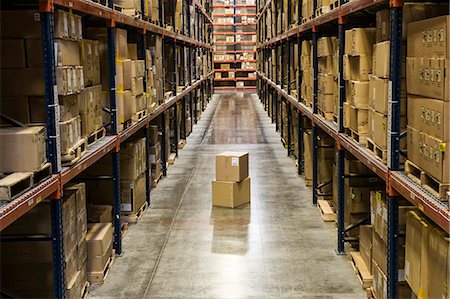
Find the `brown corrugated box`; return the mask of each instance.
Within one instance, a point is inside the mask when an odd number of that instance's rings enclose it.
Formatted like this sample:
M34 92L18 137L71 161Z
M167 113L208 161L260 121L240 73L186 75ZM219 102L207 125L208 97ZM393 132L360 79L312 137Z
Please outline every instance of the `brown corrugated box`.
M0 44L0 48L2 68L25 68L26 66L25 42L25 40L21 39L2 39L2 41Z
M2 96L41 96L45 94L44 88L45 84L44 79L44 68L13 68L9 69L1 68L1 86ZM24 82L26 82L26 88L24 88ZM17 80L17 78L21 78L21 80Z
M134 180L121 180L121 212L125 213L137 213L140 208L142 207L146 200L146 178L143 173L141 176Z
M387 150L388 128L388 116L380 113L369 107L369 135L374 143L383 150ZM404 131L407 125L407 120L406 116L400 116L400 129ZM400 149L406 149L406 140L401 138L400 143Z
M88 224L88 232L86 236L88 255L87 265L88 267L88 272L103 272L104 268L110 257L112 253L112 223L96 223L94 224Z
M87 210L88 214L88 218L89 222L96 223L111 223L112 221L112 206L110 205L89 205Z
M407 57L407 72L406 76L407 80L407 92L416 95L444 100L445 101L449 101L449 63L448 59L442 58L425 58Z
M407 140L408 158L425 172L433 177L437 180L442 183L450 182L450 159L447 152L447 146L446 142L442 140L419 131L408 125L407 134Z
M419 57L450 58L449 34L450 30L450 18L448 15L439 17L427 19L411 23L407 27L407 32L408 36L407 41L407 53L408 57Z
M418 130L442 140L446 142L450 142L450 102L445 102L440 100L411 95L408 95L408 125Z
M243 180L239 182L225 181L212 181L212 206L227 207L233 208L250 202L251 194L251 187L250 178L248 177Z
M216 156L216 181L224 181L239 182L243 180L249 176L249 166L248 153L244 152L224 152Z
M369 82L367 81L347 81L346 96L346 101L357 108L368 108L369 104Z
M7 153L1 155L0 164L0 172L33 172L40 169L47 162L46 151L46 142L45 144L46 132L45 127L41 126L34 126L36 127L16 128L4 128L0 129L0 152Z
M428 273L432 275L431 279L429 279L428 291L428 298L448 298L449 294L448 292L449 272L448 266L449 260L449 253L450 243L449 236L439 228L435 227L431 227L429 234L429 244L428 251L429 249L428 264Z
M389 79L385 79L374 76L370 76L369 89L369 101L371 108L380 113L386 115L388 114L388 101L389 93L388 95L389 87ZM400 111L401 115L406 115L406 108L407 104L406 97L406 80L402 78L401 85L401 90Z
M57 66L76 66L81 65L80 54L80 42L64 39L55 39L55 56Z
M344 64L344 80L352 80L365 81L369 80L369 76L372 72L372 66L373 62L372 60L372 56L363 55L355 56L350 56L345 53L343 62Z
M375 38L376 28L353 28L345 31L345 54L353 56L358 56L363 55L372 56L373 46L375 42Z
M372 225L361 225L359 231L360 232L359 239L359 250L362 258L370 273L372 273L372 237L373 229Z
M425 219L416 212L412 211L407 213L406 236L405 269L405 278L414 293L427 299L428 289L428 283L429 279L428 272L429 232L429 226Z

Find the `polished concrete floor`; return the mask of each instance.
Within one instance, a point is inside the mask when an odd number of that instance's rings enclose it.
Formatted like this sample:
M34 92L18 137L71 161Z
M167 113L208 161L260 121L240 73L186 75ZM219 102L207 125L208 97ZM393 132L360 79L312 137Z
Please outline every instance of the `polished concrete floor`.
M365 294L346 257L335 255L336 232L333 226L323 223L316 208L311 205L311 191L296 174L294 161L286 156L286 151L280 143L280 137L257 98L249 95L239 96L222 95L214 96L175 163L168 171L168 175L152 192L152 206L138 224L130 227L123 240L124 255L116 259L104 285L95 287L88 296L92 298L366 298ZM251 204L234 209L211 208L211 182L214 178L215 155L225 150L248 151L250 156Z

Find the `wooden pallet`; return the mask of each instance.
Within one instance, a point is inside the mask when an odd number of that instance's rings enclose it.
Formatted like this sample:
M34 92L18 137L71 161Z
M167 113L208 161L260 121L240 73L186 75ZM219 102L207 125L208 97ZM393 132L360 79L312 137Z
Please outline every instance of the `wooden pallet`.
M88 147L91 146L96 143L100 140L104 138L106 135L106 129L103 127L90 134L88 138L87 137Z
M145 109L143 110L142 110L138 112L137 112L133 115L132 116L132 121L134 122L138 122L147 116L148 112L148 111L149 110Z
M334 2L330 4L330 10L336 9L340 6L340 2L338 1L334 1Z
M304 179L305 183L306 186L310 187L314 184L312 184L312 180Z
M132 213L124 215L121 215L121 219L123 222L132 223L137 223L143 216L148 207L148 204L146 200L144 203L139 209L136 213Z
M129 119L118 125L118 130L121 131L122 131L128 128L132 125L132 119Z
M151 181L151 187L156 187L161 179L162 178L162 174L161 173L158 177L152 180Z
M74 146L68 149L65 153L61 155L61 162L62 166L69 166L74 164L80 160L82 156L87 152L88 146L87 139L83 138L81 138Z
M337 218L335 209L332 205L330 200L319 199L317 202L317 206L320 213L321 217L324 222L335 222Z
M346 134L354 140L360 145L362 146L366 146L367 144L367 134L361 134L352 130L348 128L346 128L345 131Z
M181 139L178 144L178 149L183 149L186 144L186 140L185 139Z
M318 114L322 116L325 120L329 120L333 121L334 120L333 117L333 113L331 112L325 112L319 109L318 110Z
M355 273L360 281L364 290L372 286L372 282L373 278L372 274L371 274L362 258L360 252L352 252L350 253L351 263Z
M122 240L128 231L128 229L129 225L128 222L126 222L122 220L121 223L121 234Z
M387 164L387 158L388 154L387 150L383 150L383 149L375 144L371 138L367 138L367 147L372 154L384 164Z
M6 201L10 201L16 198L28 190L33 186L39 183L51 175L51 164L47 163L42 166L40 170L33 172L17 172L13 173L1 174L0 178L0 200Z
M333 122L337 124L338 122L338 116L333 113Z
M82 299L86 298L89 292L89 289L90 285L89 281L86 281L82 289L81 290L81 297Z
M367 293L367 298L370 299L376 299L373 289L373 287L370 287L366 289Z
M443 201L450 201L449 195L450 191L450 183L442 183L437 180L428 174L415 164L409 160L405 161L405 171L408 177L410 178L431 194L436 197Z
M112 254L105 266L102 272L88 272L88 280L90 283L91 284L103 284L107 276L108 275L114 261L115 255L113 252Z
M175 161L176 157L176 154L175 153L171 153L168 158L168 165L173 165Z
M322 6L316 9L315 14L316 17L320 16L327 13L331 11L331 9L329 5L325 5L327 6Z

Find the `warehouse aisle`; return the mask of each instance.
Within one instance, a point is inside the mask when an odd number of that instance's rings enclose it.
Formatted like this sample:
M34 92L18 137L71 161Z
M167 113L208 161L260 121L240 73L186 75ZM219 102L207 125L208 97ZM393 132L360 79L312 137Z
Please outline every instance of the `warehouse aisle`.
M168 169L168 178L164 179L152 193L153 206L138 224L130 228L123 241L124 256L116 259L104 285L96 287L90 294L90 298L278 298L282 297L301 298L367 298L346 257L335 255L336 233L333 227L323 223L316 209L311 203L311 192L296 174L293 160L287 157L279 136L256 97L247 96L241 97L221 95L213 98L174 165ZM249 151L252 200L251 204L235 209L211 208L211 182L214 178L215 155L226 150Z

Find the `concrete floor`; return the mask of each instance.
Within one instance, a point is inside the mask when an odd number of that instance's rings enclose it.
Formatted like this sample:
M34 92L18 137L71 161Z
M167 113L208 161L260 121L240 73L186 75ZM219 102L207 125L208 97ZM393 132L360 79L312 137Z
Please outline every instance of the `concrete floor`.
M336 232L333 226L322 222L317 209L311 205L311 191L297 175L293 159L287 157L277 132L257 98L253 96L236 97L214 96L173 166L168 169L168 175L151 193L153 204L138 224L130 227L123 240L124 255L116 259L105 283L94 288L89 294L90 298L357 298L367 298L346 257L335 255ZM215 155L226 150L249 151L252 203L236 209L211 208L211 183L215 175Z

